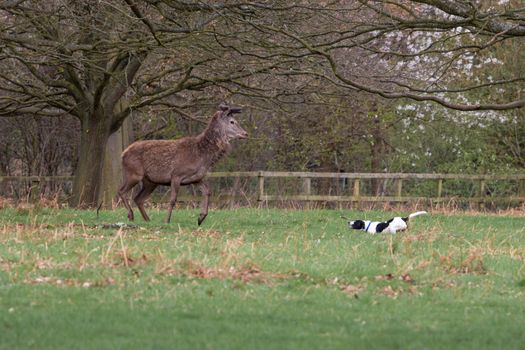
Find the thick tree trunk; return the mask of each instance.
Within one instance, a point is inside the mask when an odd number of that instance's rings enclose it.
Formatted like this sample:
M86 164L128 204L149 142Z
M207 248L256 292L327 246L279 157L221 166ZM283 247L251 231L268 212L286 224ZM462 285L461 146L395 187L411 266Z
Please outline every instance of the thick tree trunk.
M106 145L110 134L110 126L108 125L107 118L101 117L97 118L90 118L86 122L82 123L81 138L78 163L73 184L73 191L69 206L81 208L96 207L98 204L98 198L102 182L102 172L105 154Z
M123 151L132 141L132 121L129 116L123 123L120 129L116 132L110 135L106 146L103 169L102 172L102 186L100 187L99 202L102 203L105 209L112 209L117 191L122 181L122 170L121 155Z

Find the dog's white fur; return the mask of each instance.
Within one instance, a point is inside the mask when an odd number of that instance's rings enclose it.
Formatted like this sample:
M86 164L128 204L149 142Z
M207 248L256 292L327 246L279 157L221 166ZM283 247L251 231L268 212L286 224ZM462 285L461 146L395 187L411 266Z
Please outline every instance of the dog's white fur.
M407 217L405 218L399 217L395 217L385 222L378 222L362 220L349 221L348 224L350 228L355 229L359 229L372 234L381 233L389 233L394 234L398 231L406 230L408 226L407 223L409 219L421 215L428 213L425 211L420 211L412 213Z

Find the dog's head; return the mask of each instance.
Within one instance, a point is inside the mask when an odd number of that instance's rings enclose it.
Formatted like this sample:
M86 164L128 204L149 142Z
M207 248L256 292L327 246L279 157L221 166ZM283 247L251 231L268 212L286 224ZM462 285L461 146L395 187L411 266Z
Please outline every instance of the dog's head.
M365 228L365 222L362 220L356 220L354 221L349 221L348 224L351 229L354 229L361 230Z

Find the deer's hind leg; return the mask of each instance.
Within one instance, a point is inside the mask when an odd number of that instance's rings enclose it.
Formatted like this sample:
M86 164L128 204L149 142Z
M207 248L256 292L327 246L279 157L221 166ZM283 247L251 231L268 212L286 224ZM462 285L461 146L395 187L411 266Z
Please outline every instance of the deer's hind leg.
M150 196L157 186L157 184L153 183L145 178L142 181L142 187L140 191L135 195L134 200L134 201L138 208L142 216L145 221L150 221L150 219L145 211L144 207L144 203L146 199Z
M128 219L131 221L135 220L134 219L134 215L130 205L128 201L127 194L139 181L140 183L140 178L138 177L131 177L125 176L124 182L118 191L118 194L125 206L128 212Z
M171 191L170 202L168 210L168 213L166 221L168 223L170 223L173 208L174 208L176 203L178 191L180 187L181 183L181 182L180 178L175 178L175 177L171 179Z

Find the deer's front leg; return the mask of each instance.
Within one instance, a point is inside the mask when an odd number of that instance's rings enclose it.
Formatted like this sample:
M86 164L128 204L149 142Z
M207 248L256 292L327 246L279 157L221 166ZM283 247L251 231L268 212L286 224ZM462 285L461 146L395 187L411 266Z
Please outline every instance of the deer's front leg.
M201 211L198 220L199 227L206 217L208 213L209 199L211 195L211 191L207 182L203 181L199 182L199 187L203 197L201 204Z

